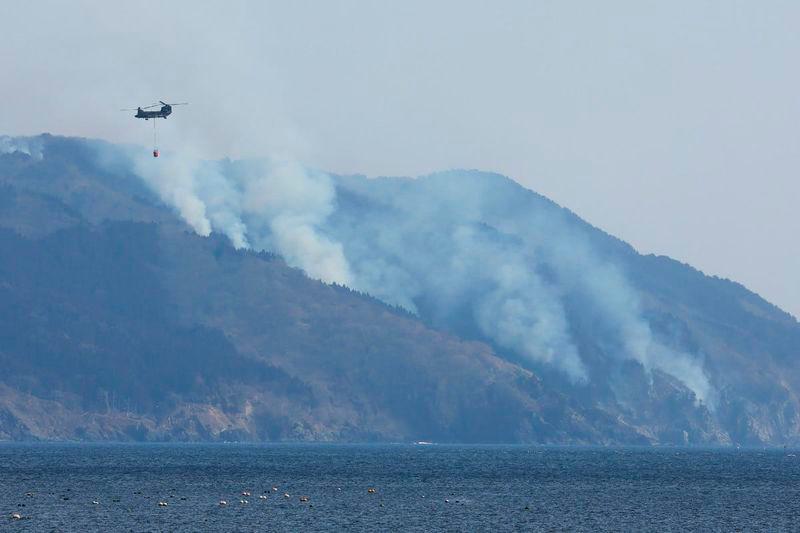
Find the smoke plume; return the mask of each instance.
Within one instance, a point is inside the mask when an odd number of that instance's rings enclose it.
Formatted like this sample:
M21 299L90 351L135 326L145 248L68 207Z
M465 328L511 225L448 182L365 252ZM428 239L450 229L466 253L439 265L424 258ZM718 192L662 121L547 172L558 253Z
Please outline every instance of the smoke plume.
M42 159L43 155L43 144L40 137L13 137L0 135L0 154L8 154L16 152L22 153L30 156L36 159Z
M649 373L656 369L677 378L701 401L713 408L714 392L699 358L658 339L644 316L637 291L626 280L623 269L595 249L587 225L563 209L501 176L471 171L455 171L413 179L332 176L286 160L202 161L188 154L168 154L158 160L136 156L131 168L201 236L216 231L226 235L235 247L274 251L315 279L344 284L420 315L438 325L474 334L536 364L554 367L575 384L587 382L592 373L578 338L587 338L607 360L637 361Z
M159 160L148 157L135 157L134 171L200 235L209 235L213 230L225 234L236 248L268 250L281 254L290 265L303 269L309 276L328 282L352 284L352 279L341 245L325 235L323 230L326 219L334 211L335 191L329 175L307 169L296 163L284 160L216 161L202 161L187 154L167 154Z

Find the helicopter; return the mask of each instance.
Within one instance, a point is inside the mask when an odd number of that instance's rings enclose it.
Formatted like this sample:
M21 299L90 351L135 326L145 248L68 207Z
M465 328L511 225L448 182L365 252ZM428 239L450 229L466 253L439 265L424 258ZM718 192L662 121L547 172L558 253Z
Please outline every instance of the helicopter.
M159 103L156 103L143 107L137 107L135 118L142 118L146 120L153 119L162 118L166 119L172 112L172 107L178 105L188 105L188 102L169 104L160 100ZM157 146L156 123L154 120L153 127L153 158L159 158L159 151ZM159 110L149 111L148 110L159 106L160 103L161 106ZM123 109L120 111L133 111L133 109Z
M188 102L181 103L169 104L162 101L158 102L145 107L136 107L137 114L133 116L136 118L142 118L146 120L158 118L162 118L166 119L172 112L172 106L181 105L188 105ZM146 111L159 106L160 103L161 105L160 109L156 111ZM123 109L123 111L131 111L134 109Z

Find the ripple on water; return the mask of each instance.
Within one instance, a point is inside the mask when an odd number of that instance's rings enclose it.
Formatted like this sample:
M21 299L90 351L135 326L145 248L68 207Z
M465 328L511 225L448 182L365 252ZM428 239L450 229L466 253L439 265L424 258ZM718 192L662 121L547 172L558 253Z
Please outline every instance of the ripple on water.
M794 530L800 513L800 461L783 451L561 448L510 446L300 445L4 445L0 446L0 509L17 530L192 530L217 531L269 529L303 531L338 530L560 530L583 531L622 530L651 531L674 530Z

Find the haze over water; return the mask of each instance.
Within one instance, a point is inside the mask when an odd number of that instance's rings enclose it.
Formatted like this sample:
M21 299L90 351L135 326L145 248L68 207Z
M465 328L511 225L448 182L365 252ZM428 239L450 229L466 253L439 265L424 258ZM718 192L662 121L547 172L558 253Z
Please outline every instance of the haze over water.
M3 523L12 531L118 530L159 531L301 531L346 530L365 531L488 530L649 531L682 530L725 531L791 531L800 512L800 459L790 452L776 450L555 448L520 446L309 445L8 445L0 446L0 506L7 517L18 511L25 519Z

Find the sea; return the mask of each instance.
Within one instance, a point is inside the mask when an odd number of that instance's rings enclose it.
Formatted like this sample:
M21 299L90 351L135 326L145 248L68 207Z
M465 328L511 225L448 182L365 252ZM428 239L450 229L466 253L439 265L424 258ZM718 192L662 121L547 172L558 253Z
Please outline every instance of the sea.
M0 459L0 531L392 531L595 531L800 531L800 452L780 449L596 448L513 446L276 444L272 445L208 444L1 444Z

